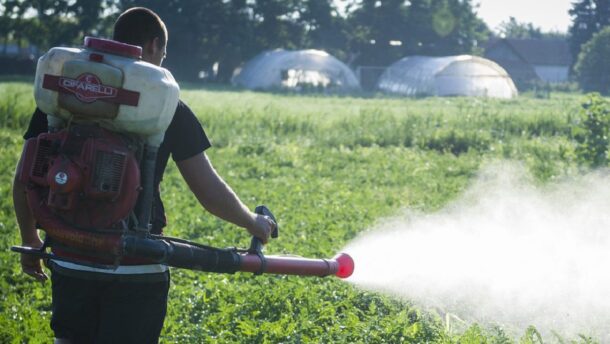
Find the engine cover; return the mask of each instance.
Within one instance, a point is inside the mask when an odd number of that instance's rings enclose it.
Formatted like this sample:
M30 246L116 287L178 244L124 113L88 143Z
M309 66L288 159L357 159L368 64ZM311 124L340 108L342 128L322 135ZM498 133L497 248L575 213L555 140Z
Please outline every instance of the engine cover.
M27 141L23 154L19 179L31 189L36 189L37 194L43 195L40 207L47 207L62 220L78 229L93 230L124 229L126 219L135 206L140 188L140 172L134 151L126 138L95 125L74 125L70 128L54 133L45 133Z

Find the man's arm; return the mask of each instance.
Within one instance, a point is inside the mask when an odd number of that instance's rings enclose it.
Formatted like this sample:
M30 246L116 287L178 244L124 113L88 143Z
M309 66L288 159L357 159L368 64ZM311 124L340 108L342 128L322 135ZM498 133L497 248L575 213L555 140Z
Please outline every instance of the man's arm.
M176 163L183 177L203 207L215 216L239 226L247 229L249 233L259 238L266 243L270 234L274 228L275 224L273 221L264 216L252 213L241 201L226 182L218 175L205 153L201 153L185 160L180 161Z
M17 220L20 231L23 246L28 246L37 248L42 246L42 241L39 236L31 210L28 205L25 186L17 180L21 164L20 160L16 171L13 183L13 202ZM48 278L42 268L41 259L27 254L21 254L21 263L23 272L31 276L40 281L44 281Z

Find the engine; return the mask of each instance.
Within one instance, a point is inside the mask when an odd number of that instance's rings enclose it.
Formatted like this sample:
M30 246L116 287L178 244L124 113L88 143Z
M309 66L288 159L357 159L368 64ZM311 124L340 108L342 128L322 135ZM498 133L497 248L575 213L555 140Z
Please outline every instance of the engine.
M136 157L137 145L127 138L93 124L91 125L75 125L55 133L45 133L28 140L23 153L21 169L19 173L20 180L28 186L28 197L37 199L38 207L45 208L66 223L83 230L123 230L127 228L126 222L136 203L140 188L140 173Z

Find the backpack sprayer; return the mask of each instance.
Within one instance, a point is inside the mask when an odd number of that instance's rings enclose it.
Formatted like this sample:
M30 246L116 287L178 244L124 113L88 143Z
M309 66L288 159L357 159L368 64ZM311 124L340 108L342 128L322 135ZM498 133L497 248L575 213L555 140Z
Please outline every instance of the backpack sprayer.
M335 275L344 279L352 274L355 264L349 255L342 253L330 259L313 259L290 256L264 256L260 239L253 237L249 249L216 248L185 240L150 233L155 167L158 149L178 103L179 87L167 69L141 61L141 47L87 36L84 48L53 48L39 59L35 82L35 98L38 107L48 115L49 131L26 141L17 173L19 182L26 185L28 204L39 227L47 233L42 248L13 246L11 251L101 268L115 269L121 264L145 264L158 263L180 268L221 273L247 272L317 276ZM270 217L277 223L272 213L264 206L258 206L254 212ZM279 233L277 226L270 237L277 238Z

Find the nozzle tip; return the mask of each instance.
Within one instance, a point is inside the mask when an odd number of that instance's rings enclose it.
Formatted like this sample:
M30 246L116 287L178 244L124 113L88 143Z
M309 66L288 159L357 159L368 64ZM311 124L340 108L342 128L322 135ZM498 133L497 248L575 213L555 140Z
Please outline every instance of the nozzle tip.
M335 275L340 278L346 278L352 275L355 266L354 261L348 254L344 253L339 253L332 259L337 261L339 266L337 271Z

